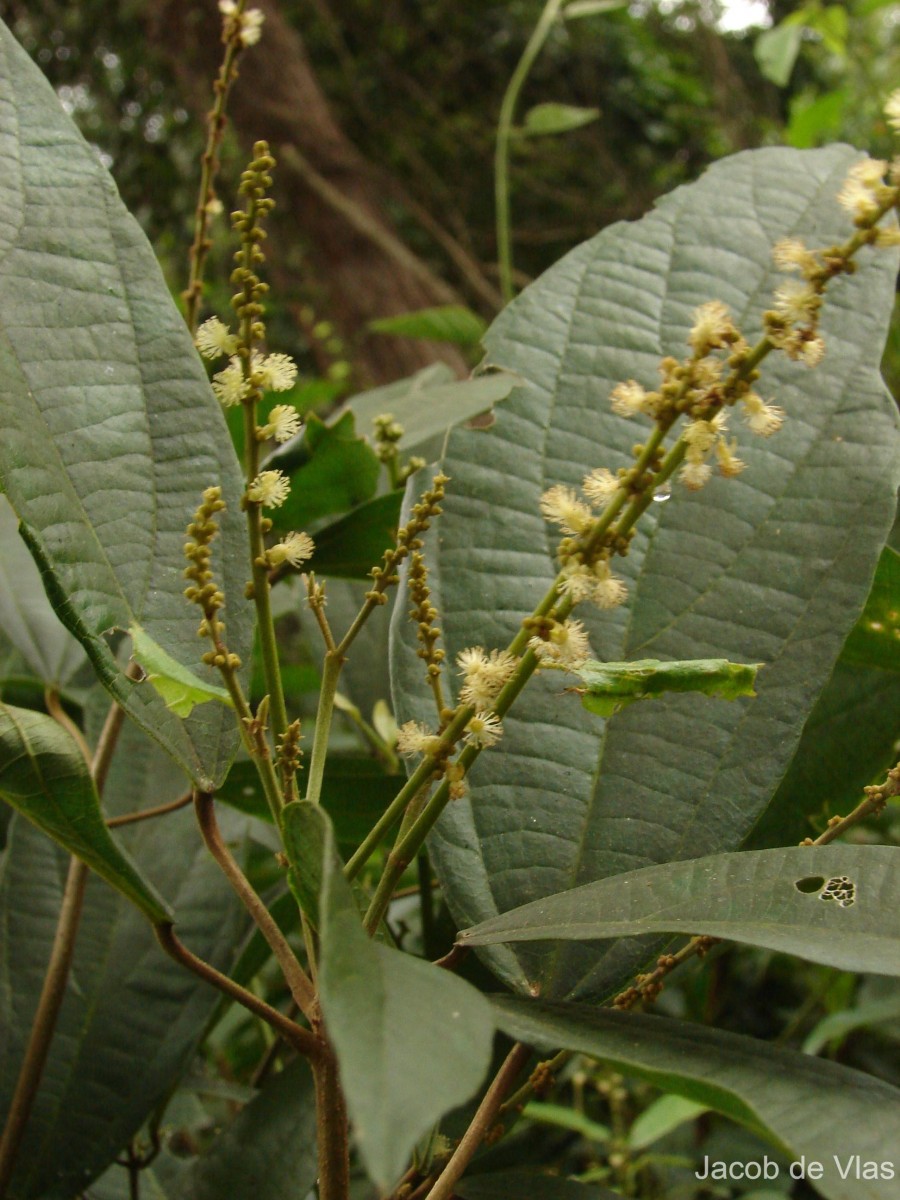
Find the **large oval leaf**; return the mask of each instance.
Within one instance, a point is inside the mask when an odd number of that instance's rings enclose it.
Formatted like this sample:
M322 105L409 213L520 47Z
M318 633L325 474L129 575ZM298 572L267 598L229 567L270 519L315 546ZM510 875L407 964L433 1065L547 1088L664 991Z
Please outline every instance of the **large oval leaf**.
M77 1195L115 1159L186 1069L219 1001L219 993L161 952L146 920L129 902L99 879L88 881L73 963L57 1027L18 1161L11 1194L22 1200ZM36 829L16 816L0 871L0 1125L15 1083L50 952L69 858ZM226 972L250 920L202 842L189 809L121 828L115 836L175 911L178 933L190 949ZM135 726L127 723L105 787L107 811L115 815L174 799L184 785L180 768ZM238 859L247 860L247 819L236 814L222 826Z
M605 723L583 712L556 675L531 683L506 720L504 740L475 765L471 798L449 806L431 842L435 865L457 922L466 926L545 895L642 866L735 848L772 796L790 760L805 720L863 603L893 515L898 461L897 419L877 371L897 274L895 256L863 253L857 275L833 284L823 317L828 357L816 372L782 359L767 359L760 388L788 411L784 428L770 440L739 436L747 470L736 480L715 479L699 494L677 493L644 517L621 571L630 584L629 604L608 614L578 610L590 628L594 653L604 660L708 658L762 663L755 701L672 696L630 708ZM496 424L487 432L454 431L441 467L452 479L439 528L431 543L432 584L451 658L467 645L504 646L553 579L556 538L539 515L539 495L551 484L578 485L587 469L625 465L646 426L613 413L607 400L614 384L632 377L653 388L661 355L683 356L694 307L713 298L727 303L750 339L757 337L778 276L771 269L771 246L782 237L800 234L811 245L828 245L850 232L834 197L858 152L836 146L822 151L763 150L725 159L637 223L616 225L570 253L501 314L486 337L489 361L516 371L529 381L498 409ZM609 994L637 968L646 952L630 942L606 950L533 946L486 951L493 968L515 988L553 994ZM415 634L400 603L395 618L394 684L401 718L428 718L430 698L415 651Z
M589 884L534 902L461 933L459 941L470 945L538 939L588 940L663 932L711 935L789 953L847 971L900 975L900 932L895 915L900 907L900 848L885 846L826 845L726 854L650 867Z
M854 1070L745 1037L684 1022L640 1014L626 1014L575 1004L544 1005L507 996L492 1000L497 1023L508 1035L547 1050L562 1047L597 1057L623 1072L701 1103L745 1125L772 1142L795 1161L820 1162L823 1169L814 1186L828 1200L895 1200L896 1177L862 1177L862 1163L891 1164L900 1114L900 1090Z
M238 468L220 409L144 235L122 205L110 177L62 109L49 83L0 23L0 155L5 163L0 220L0 371L4 436L0 444L0 477L59 617L84 645L102 681L134 717L175 756L204 788L222 779L237 742L233 716L218 705L203 705L185 722L169 711L150 686L126 679L104 635L138 624L177 661L205 678L197 612L183 599L183 534L205 488L218 483L228 504L214 550L214 571L226 594L229 646L249 659L252 611L243 593L247 571Z

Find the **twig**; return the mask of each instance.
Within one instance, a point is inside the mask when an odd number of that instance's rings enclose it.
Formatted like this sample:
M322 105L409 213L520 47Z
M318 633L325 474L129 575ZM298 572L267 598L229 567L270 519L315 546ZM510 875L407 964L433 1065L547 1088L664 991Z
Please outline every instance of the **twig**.
M315 1035L298 1025L276 1009L188 950L178 938L171 923L162 923L153 927L160 946L167 954L270 1025L285 1041L303 1055L314 1061L321 1055L321 1042Z
M804 846L824 845L833 841L866 817L881 814L889 798L900 795L900 762L888 771L883 784L864 787L864 798L852 812L843 817L835 816L830 819L826 830L815 839L806 838L800 844Z
M457 1147L428 1196L429 1200L450 1200L457 1184L478 1148L493 1125L503 1101L531 1055L531 1048L520 1043L516 1043L501 1066Z
M196 817L205 843L236 893L249 912L278 961L294 1001L307 1018L311 1018L315 1004L315 996L312 984L294 954L283 933L231 854L222 837L215 814L213 797L210 793L197 791L194 798Z
M165 804L116 816L107 819L106 823L109 828L119 827L166 815L190 805L194 794L190 789L175 800Z

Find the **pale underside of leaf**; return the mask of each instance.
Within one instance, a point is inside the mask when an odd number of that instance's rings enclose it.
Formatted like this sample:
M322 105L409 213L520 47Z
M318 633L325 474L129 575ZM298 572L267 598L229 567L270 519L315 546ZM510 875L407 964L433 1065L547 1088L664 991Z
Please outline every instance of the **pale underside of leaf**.
M214 552L215 577L226 594L229 647L244 657L250 648L251 610L244 596L245 570L238 468L220 409L143 233L122 205L111 179L61 108L49 84L4 27L0 28L0 142L5 168L0 238L0 371L4 393L0 477L59 617L84 645L105 685L203 786L222 778L237 742L232 717L219 706L205 706L183 723L149 686L126 679L105 636L137 622L176 660L202 676L197 612L183 600L183 535L206 487L219 483L229 505Z
M877 370L893 293L894 256L863 253L858 274L833 285L823 318L827 362L815 372L772 356L758 388L788 411L783 430L768 440L752 437L734 416L745 473L651 507L618 571L629 583L629 603L609 613L576 609L589 628L594 656L603 660L717 658L762 663L755 699L724 700L675 696L632 706L604 724L566 693L558 672L531 683L506 720L503 742L480 759L472 774L471 797L449 805L430 845L453 915L462 927L575 885L656 863L736 848L771 797L790 760L809 710L861 608L894 511L898 463L897 418ZM465 645L505 646L553 579L556 536L539 515L539 496L552 484L577 486L590 468L625 466L647 426L612 413L607 399L615 383L632 378L652 389L662 354L683 356L695 306L714 298L725 302L752 342L780 277L772 272L771 247L779 238L799 234L815 247L849 236L850 227L833 199L858 152L836 146L814 153L766 149L716 163L697 184L677 190L640 222L612 227L561 260L502 313L486 337L489 362L517 371L529 382L498 409L495 427L483 434L454 430L440 466L450 477L444 515L429 544L432 595L440 612L450 662ZM644 944L624 940L610 947L501 946L481 953L514 989L551 995L606 995L619 987L648 956ZM428 719L431 699L401 603L394 617L393 685L399 719Z
M592 883L533 903L493 919L459 935L461 944L543 939L586 940L656 933L708 934L796 955L846 971L900 975L900 936L895 915L900 907L900 849L888 846L825 845L727 854L650 867Z

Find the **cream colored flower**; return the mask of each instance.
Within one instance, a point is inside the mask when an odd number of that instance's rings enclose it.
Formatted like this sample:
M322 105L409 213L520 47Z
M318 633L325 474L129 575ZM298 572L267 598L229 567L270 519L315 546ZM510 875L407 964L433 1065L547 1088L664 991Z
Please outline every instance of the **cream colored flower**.
M613 411L621 416L632 417L644 411L647 401L647 394L644 388L634 380L617 384L610 393L610 403Z
M605 505L610 501L619 489L619 478L606 468L598 468L585 475L582 486L583 491L588 500L598 505Z
M798 271L805 275L817 268L816 256L807 249L803 241L798 238L785 238L777 242L773 247L772 254L773 261L777 269L785 272Z
M743 411L743 417L751 431L765 437L770 436L781 428L784 418L784 411L780 407L766 404L756 393L750 392L742 399Z
M737 443L736 438L729 443L725 438L720 438L716 445L715 450L718 462L718 468L721 475L727 478L734 477L743 471L747 465L736 455Z
M590 598L595 605L603 610L607 610L620 606L627 598L627 586L623 580L611 573L608 562L601 560L593 567L594 585Z
M698 307L693 314L694 322L688 337L688 342L697 357L704 357L713 349L725 347L737 333L726 304L714 299Z
M774 307L778 313L793 324L805 324L814 319L821 305L821 298L810 284L796 280L789 280L779 286L774 293Z
M461 703L474 705L477 709L486 709L516 671L519 661L516 656L505 650L492 650L489 656L480 646L463 650L457 657L457 664L465 681L460 693Z
M269 470L259 473L247 489L247 498L250 502L258 503L267 508L276 508L282 505L288 497L290 490L290 481L281 470Z
M202 323L197 330L195 344L200 354L205 358L213 360L224 355L232 355L236 352L238 345L238 339L218 317L211 317Z
M838 203L857 220L862 220L876 216L878 209L878 202L872 188L857 176L852 169L837 196Z
M249 382L245 379L241 360L234 356L230 361L228 366L214 375L211 384L213 390L223 407L231 407L241 402L249 394Z
M559 525L567 534L576 535L584 531L596 520L589 507L579 499L573 489L560 485L555 485L543 494L540 503L541 514L548 520Z
M403 723L398 732L396 747L398 752L401 756L408 757L418 754L434 754L440 746L440 738L424 725L414 721Z
M277 353L263 356L254 351L251 360L251 368L255 384L266 392L279 392L288 390L293 386L297 375L297 365L289 355Z
M535 636L530 639L529 646L541 663L574 670L581 666L590 657L590 647L587 633L582 622L570 618L563 623L556 623L550 632L547 641Z
M502 723L496 715L486 711L482 711L475 714L467 724L464 738L466 742L479 748L487 748L497 743L502 735L503 731Z
M698 461L688 460L683 464L679 473L679 479L691 490L699 490L707 483L712 474L712 467L702 459Z
M270 411L267 423L257 429L257 435L260 440L270 437L280 443L287 441L298 433L302 425L300 415L292 405L276 405Z
M306 532L290 532L282 541L271 547L266 552L266 559L270 566L279 566L286 562L294 568L298 568L312 557L315 547L312 539Z

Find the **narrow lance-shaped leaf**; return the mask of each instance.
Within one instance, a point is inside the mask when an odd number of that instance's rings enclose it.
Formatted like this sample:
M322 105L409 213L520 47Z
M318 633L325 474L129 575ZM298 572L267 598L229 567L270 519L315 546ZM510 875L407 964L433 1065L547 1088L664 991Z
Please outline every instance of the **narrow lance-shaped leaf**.
M363 931L359 911L338 863L327 816L314 805L298 803L287 806L283 818L291 827L291 843L321 846L319 917L321 948L319 980L322 1007L330 1040L336 1049L342 1082L360 1153L369 1176L385 1191L398 1180L418 1139L446 1112L471 1097L489 1065L493 1027L489 1005L483 996L467 983L432 964L371 941Z
M125 676L107 638L138 623L173 659L204 678L197 612L183 599L183 536L205 488L220 485L227 506L213 550L214 577L226 597L228 647L247 662L252 639L252 608L244 593L247 568L240 474L220 407L142 230L120 202L113 181L61 106L51 86L4 26L0 25L0 156L5 164L0 212L0 405L4 434L0 442L0 478L59 618L84 646L102 682L133 717L168 749L199 784L209 789L223 777L238 740L233 715L218 705L205 705L182 721L149 684Z
M900 975L900 930L896 917L900 902L900 848L884 846L823 845L726 854L645 868L585 885L524 906L459 934L462 945L541 939L587 940L664 932L714 935L796 955L848 971Z
M585 689L577 688L585 708L601 716L609 716L635 701L661 696L667 692L696 692L731 700L743 696L755 696L754 685L759 664L748 665L728 662L724 659L699 659L676 662L662 662L657 659L645 659L627 663L609 663L590 660L575 670L585 684Z
M431 837L430 850L454 919L463 928L547 895L645 866L737 849L769 802L789 765L804 724L860 611L895 512L900 447L896 409L877 370L894 295L897 254L865 249L855 274L832 282L821 313L827 357L815 371L774 353L765 360L757 390L785 409L784 427L767 439L750 434L738 410L730 417L745 469L737 478L714 477L697 493L676 482L640 519L626 556L613 564L629 589L625 605L609 611L578 605L595 656L609 660L718 658L765 665L756 682L757 697L732 700L668 693L650 704L632 704L607 723L586 711L553 671L531 680L503 721L503 739L475 763L468 796L448 806ZM726 304L749 342L756 343L775 288L786 280L772 266L772 246L793 235L818 248L850 237L853 225L835 198L859 152L832 146L815 152L768 148L723 159L694 184L670 194L643 220L611 227L563 258L502 312L484 338L489 362L518 372L526 382L497 408L494 427L481 433L454 430L439 465L450 478L442 516L426 546L433 603L439 609L449 662L468 646L505 647L554 579L559 533L540 516L541 496L553 484L578 489L588 471L632 466L634 444L647 436L648 424L613 411L609 394L623 380L657 388L662 357L684 358L696 307L714 299ZM487 948L483 956L511 987L544 995L604 996L624 985L649 954L647 944L631 939L601 946L521 944ZM398 720L430 720L433 702L417 652L416 632L400 604L394 612L392 678Z
M513 997L496 997L491 1000L498 1026L510 1036L545 1051L564 1048L592 1056L668 1092L674 1092L734 1119L770 1141L792 1160L821 1163L822 1174L815 1173L815 1188L828 1200L896 1200L896 1177L880 1170L863 1174L862 1165L890 1162L900 1117L900 1090L863 1073L747 1037L667 1018L615 1012L577 1004L544 1004Z
M172 913L153 887L144 879L137 866L114 841L107 828L92 777L80 751L71 736L52 719L40 713L11 707L0 702L0 797L56 841L79 858L138 906L154 924L172 920Z

